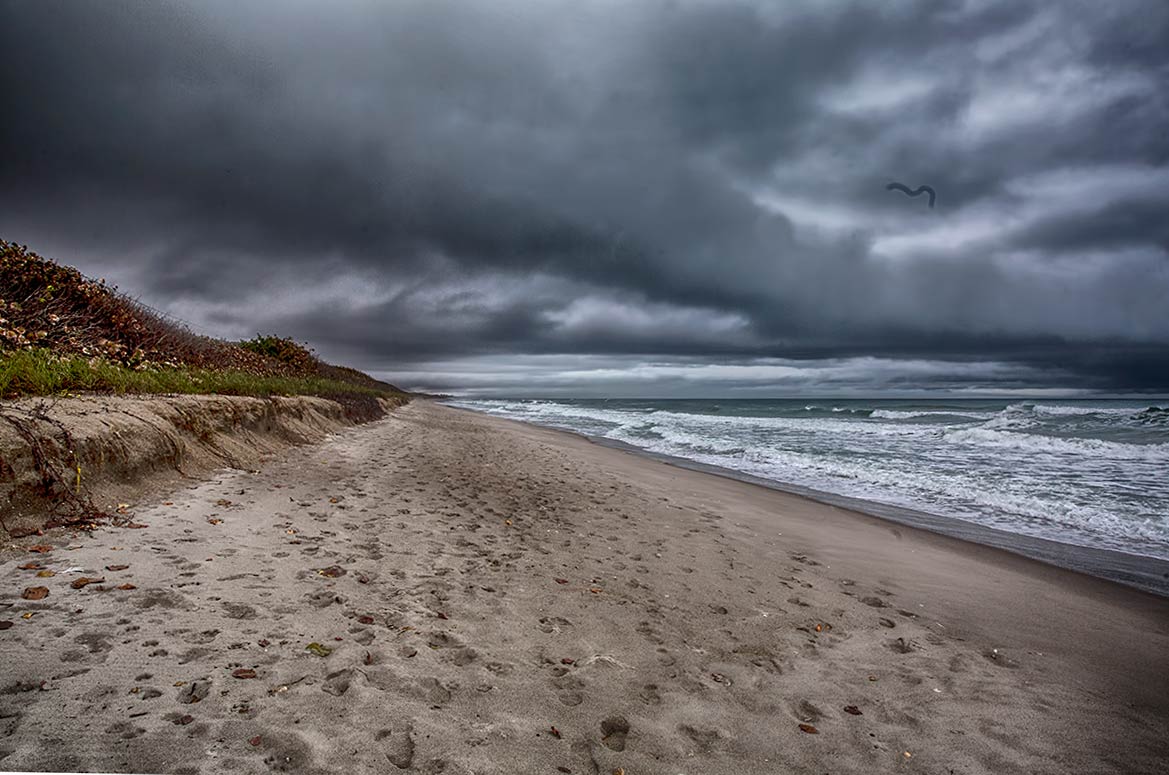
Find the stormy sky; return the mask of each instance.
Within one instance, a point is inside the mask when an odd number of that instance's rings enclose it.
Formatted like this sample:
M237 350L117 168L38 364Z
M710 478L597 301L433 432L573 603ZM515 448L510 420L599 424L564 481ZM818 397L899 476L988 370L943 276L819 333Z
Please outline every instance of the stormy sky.
M0 2L0 234L118 286L209 334L238 338L269 331L309 341L326 359L358 367L407 387L492 395L718 396L951 393L1169 392L1169 45L1169 5L1161 0L1035 2L986 0L737 2L733 0L248 2ZM938 205L884 188L891 181L935 187Z

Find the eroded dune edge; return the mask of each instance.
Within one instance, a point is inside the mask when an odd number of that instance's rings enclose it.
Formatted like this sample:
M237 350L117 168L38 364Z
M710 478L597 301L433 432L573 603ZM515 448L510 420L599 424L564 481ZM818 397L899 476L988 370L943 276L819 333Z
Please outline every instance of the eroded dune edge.
M222 471L131 510L141 529L102 527L90 534L44 536L41 550L0 558L0 768L153 772L683 773L874 772L972 773L1161 772L1169 749L1169 601L1000 552L732 480L669 466L566 434L416 401L379 420L291 449L252 470Z
M172 395L168 396L98 396L59 398L32 398L0 402L0 541L23 536L56 524L90 520L101 511L116 516L120 504L130 504L146 495L223 467L252 468L262 458L296 444L317 441L329 433L360 422L376 419L403 402L399 399L348 396L342 401L308 396L264 398L216 395Z

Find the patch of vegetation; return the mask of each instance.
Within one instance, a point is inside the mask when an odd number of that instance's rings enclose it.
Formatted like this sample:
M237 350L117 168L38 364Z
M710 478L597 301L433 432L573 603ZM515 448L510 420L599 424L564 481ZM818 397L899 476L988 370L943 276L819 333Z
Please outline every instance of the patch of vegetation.
M29 395L50 395L71 392L93 392L123 394L198 394L205 393L254 396L290 395L313 395L327 397L348 394L390 398L404 398L405 394L396 390L352 383L321 376L302 377L275 375L259 375L245 371L229 369L201 369L189 367L148 367L133 369L103 358L61 357L43 347L7 353L0 361L0 398L13 398Z
M221 340L195 334L179 322L128 297L101 280L88 279L77 270L42 258L21 245L0 240L0 352L42 347L60 355L99 357L133 368L147 366L190 366L209 369L224 368L263 373L280 373L288 371L279 364Z
M309 348L296 342L290 338L285 338L272 335L258 335L252 339L239 342L239 346L244 349L267 357L286 364L298 373L316 370L320 364Z
M266 334L238 344L196 334L183 324L117 291L115 287L43 258L21 245L0 240L0 398L84 391L114 393L209 393L257 396L284 395L314 395L332 398L363 414L378 397L405 399L405 392L358 371L321 362L307 347L287 338Z

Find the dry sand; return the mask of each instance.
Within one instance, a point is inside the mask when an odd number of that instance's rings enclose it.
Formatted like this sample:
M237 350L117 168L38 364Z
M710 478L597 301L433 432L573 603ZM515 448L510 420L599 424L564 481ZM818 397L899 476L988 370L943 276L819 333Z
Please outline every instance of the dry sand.
M61 540L50 553L7 554L0 563L0 768L155 772L600 773L928 773L1164 773L1169 761L1169 601L1006 554L713 475L680 469L559 433L417 401L386 419L286 453L257 472L231 472L134 511L145 529L106 530ZM21 599L22 589L47 587L42 600ZM18 569L32 560L57 574ZM74 590L80 575L104 580Z

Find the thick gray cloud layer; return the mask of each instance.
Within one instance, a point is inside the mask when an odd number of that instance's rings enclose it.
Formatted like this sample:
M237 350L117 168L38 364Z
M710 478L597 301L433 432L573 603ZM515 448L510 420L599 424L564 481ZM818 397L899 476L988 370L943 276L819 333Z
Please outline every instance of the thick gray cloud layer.
M507 2L35 3L0 0L0 233L102 276L216 334L277 331L310 340L324 354L420 387L512 391L622 389L663 392L915 387L1169 391L1169 6L1157 0L1106 3L967 0L908 2ZM937 208L884 188L892 180L937 188Z

